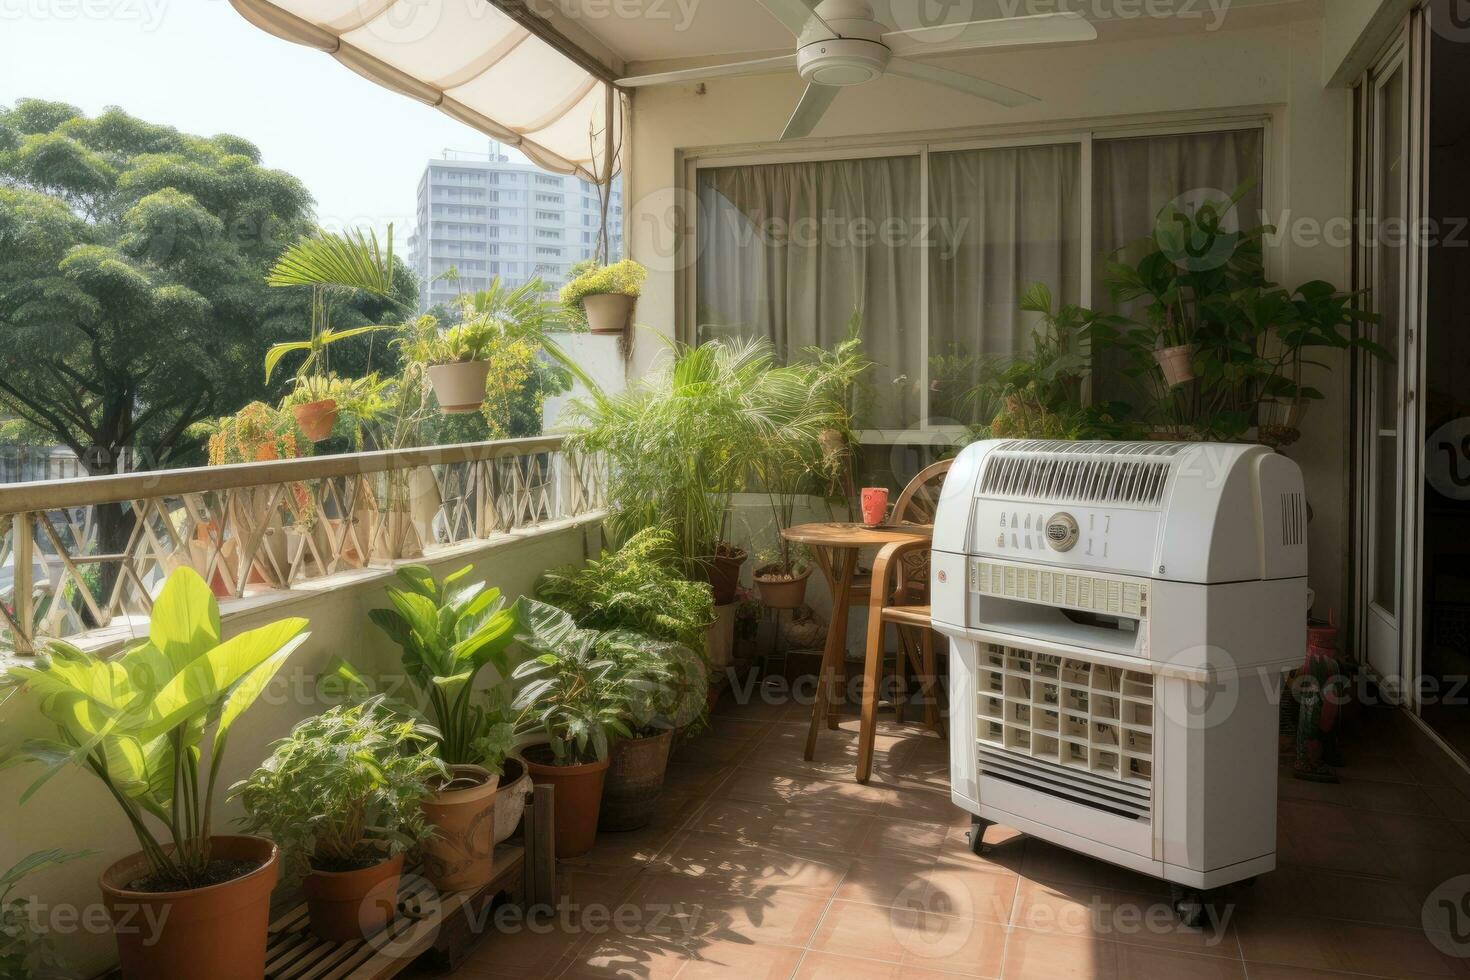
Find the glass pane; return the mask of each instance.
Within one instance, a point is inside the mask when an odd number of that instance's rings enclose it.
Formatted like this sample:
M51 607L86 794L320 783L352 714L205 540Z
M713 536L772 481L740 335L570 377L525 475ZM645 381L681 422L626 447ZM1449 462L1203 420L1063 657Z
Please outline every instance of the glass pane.
M804 346L831 347L842 340L855 319L859 321L866 355L876 363L860 400L859 422L862 427L900 429L918 424L920 411L923 221L917 156L708 169L699 172L696 286L697 341L726 337L766 337L783 356L798 356Z
M1376 431L1373 443L1373 531L1372 590L1373 602L1390 615L1397 615L1399 539L1399 493L1398 489L1401 397L1399 381L1403 258L1407 235L1406 222L1403 95L1404 75L1400 68L1378 90L1377 114L1379 133L1374 171L1377 188L1378 213L1374 224L1375 308L1381 318L1376 340L1395 355L1393 360L1377 360L1374 370L1373 415Z
M1074 144L933 153L930 159L930 214L932 219L929 309L930 422L937 425L982 422L985 409L968 396L979 380L981 361L1030 350L1032 334L1042 325L1040 314L1021 312L1019 299L1033 283L1045 283L1058 303L1081 302L1081 233L1080 146Z

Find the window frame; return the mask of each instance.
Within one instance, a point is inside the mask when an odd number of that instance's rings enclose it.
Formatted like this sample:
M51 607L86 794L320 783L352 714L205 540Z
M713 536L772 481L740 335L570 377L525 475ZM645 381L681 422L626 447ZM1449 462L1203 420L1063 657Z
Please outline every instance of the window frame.
M920 168L920 221L929 222L929 164L934 153L1076 143L1080 149L1081 239L1085 244L1093 242L1094 146L1095 141L1259 129L1262 133L1262 203L1267 215L1276 213L1277 188L1282 184L1275 157L1275 129L1280 123L1280 108L1249 106L1202 113L1120 118L1084 126L1066 123L1032 128L1011 127L939 133L915 139L896 138L890 143L874 136L827 140L810 149L777 144L690 148L676 151L676 193L684 209L674 254L691 258L678 264L675 275L675 337L686 344L696 340L698 208L696 204L699 170L792 163L833 162L877 158L918 157ZM907 429L863 429L859 434L863 444L883 445L945 440L964 435L964 427L933 425L930 420L929 350L930 334L929 234L921 243L921 262L925 271L920 286L921 420ZM1095 247L1083 248L1081 303L1086 306L1093 302ZM1267 250L1267 275L1278 276L1279 255Z

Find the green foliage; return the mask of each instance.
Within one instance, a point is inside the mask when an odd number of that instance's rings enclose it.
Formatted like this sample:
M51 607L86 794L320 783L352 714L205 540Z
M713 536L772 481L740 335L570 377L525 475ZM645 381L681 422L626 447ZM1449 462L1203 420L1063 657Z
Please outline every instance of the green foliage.
M30 902L26 897L11 897L13 891L29 875L45 868L59 866L93 852L66 852L59 849L31 853L0 875L0 977L17 980L56 980L69 975L63 960L48 937L34 930Z
M988 420L979 434L985 438L1058 439L1125 439L1140 436L1139 428L1128 421L1132 409L1125 404L1085 405L1084 385L1091 368L1091 339L1094 319L1090 311L1073 304L1056 304L1048 286L1036 282L1023 294L1020 309L1041 315L1042 327L1033 333L1031 352L1003 358L982 359L978 364L980 381L966 396L978 418Z
M175 465L200 449L192 424L225 415L269 394L258 367L261 350L305 319L306 297L266 287L266 273L286 242L310 229L311 198L294 176L262 167L255 147L234 136L199 137L145 122L114 108L91 119L69 106L23 99L0 116L0 280L0 408L37 426L87 460L93 472L112 472L125 448L134 448L145 466ZM383 302L352 297L341 304L338 328L376 322ZM106 520L102 550L120 551L129 526ZM357 369L369 338L338 366ZM412 301L413 281L405 275L394 286Z
M622 539L648 527L668 527L690 578L696 578L725 537L731 494L743 488L772 442L819 440L824 416L813 410L814 398L807 373L798 367L779 365L768 341L744 342L711 342L698 347L672 345L672 358L613 397L594 391L592 399L572 407L577 427L567 441L576 451L604 453L610 465L609 497L613 512L609 528Z
M259 401L244 407L236 414L213 423L200 423L200 428L207 433L210 465L214 466L306 457L314 454L313 442L303 434L291 411L277 410Z
M499 590L487 588L484 582L461 585L473 566L467 566L437 581L426 566L412 565L399 568L397 575L404 588L387 590L392 608L371 610L369 617L402 651L401 662L408 679L426 705L440 757L450 765L486 762L476 746L503 720L494 708L477 702L476 680L487 665L494 669L501 684L510 677L512 664L507 654L515 638L516 610L506 607Z
M419 844L434 833L421 808L431 795L431 780L449 780L449 769L435 756L431 742L415 731L415 725L385 708L378 697L353 706L338 706L298 724L287 737L275 743L271 756L251 775L231 788L246 812L241 824L247 832L268 834L281 848L285 859L292 870L346 871L370 866Z
M707 627L716 620L709 585L689 581L680 574L680 559L668 530L654 527L639 531L614 552L604 551L600 558L578 567L566 567L545 573L536 588L537 598L568 611L582 627L602 631L629 630L703 651Z
M362 451L365 446L365 434L385 422L393 408L397 380L380 378L377 372L358 378L342 378L335 374L317 375L298 379L281 403L282 412L287 412L296 407L324 400L335 401L338 413L330 441L340 440L352 452ZM328 451L334 450L329 441Z
M518 712L517 731L543 733L557 765L576 765L606 759L612 738L632 736L628 720L637 690L653 687L653 682L626 674L621 665L598 648L604 636L599 631L579 628L570 613L538 601L523 601L519 642L531 655L512 672L517 692L512 706Z
M194 887L209 865L214 790L232 726L306 638L306 619L288 618L222 641L217 601L202 578L191 569L181 567L169 577L151 612L148 638L131 645L120 658L101 660L65 643L54 642L34 666L11 666L2 682L31 700L55 729L54 738L26 740L6 751L4 765L28 763L44 766L44 772L20 798L23 803L63 767L76 764L90 770L103 782L130 822L155 877L182 887ZM175 847L166 852L149 819L163 823Z
M700 720L706 710L709 681L706 660L687 644L658 640L637 631L618 630L604 634L598 644L599 654L613 661L617 673L628 681L628 703L625 718L635 737L653 735L665 730L688 730Z
M647 274L647 269L633 259L627 259L606 266L589 268L574 276L560 291L560 300L564 307L578 307L584 298L591 295L620 294L635 297L639 296Z
M1292 292L1266 280L1262 241L1273 229L1267 226L1235 231L1228 219L1250 187L1246 184L1226 201L1205 203L1190 212L1174 206L1160 213L1153 235L1120 251L1108 264L1104 280L1116 303L1141 305L1141 317L1093 314L1093 341L1123 348L1131 359L1128 372L1149 395L1150 421L1171 424L1200 438L1237 439L1258 421L1262 401L1269 398L1298 402L1323 396L1301 382L1308 348L1360 348L1385 358L1389 353L1357 335L1356 327L1376 322L1377 317L1357 307L1358 295L1340 293L1327 282L1311 281ZM1168 386L1153 356L1155 349L1178 346L1191 347L1195 380L1175 387Z

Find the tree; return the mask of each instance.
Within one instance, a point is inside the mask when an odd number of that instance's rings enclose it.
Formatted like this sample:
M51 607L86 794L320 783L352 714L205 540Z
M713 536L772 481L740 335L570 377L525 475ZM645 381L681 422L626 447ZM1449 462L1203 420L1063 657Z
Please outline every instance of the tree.
M312 198L296 177L263 167L257 147L233 135L199 137L137 119L114 107L92 119L64 104L24 99L0 113L0 409L44 430L79 455L91 475L116 473L125 449L135 451L135 465L153 469L192 460L200 448L190 426L280 393L266 389L262 359L271 342L307 336L310 297L300 290L270 290L265 283L268 268L287 244L312 228ZM114 553L124 544L131 523L120 508L104 508L99 518L102 550ZM341 326L378 321L385 305L377 299L339 317ZM336 351L338 365L354 364L370 346L364 337L361 351ZM401 282L412 291L412 275L404 268Z

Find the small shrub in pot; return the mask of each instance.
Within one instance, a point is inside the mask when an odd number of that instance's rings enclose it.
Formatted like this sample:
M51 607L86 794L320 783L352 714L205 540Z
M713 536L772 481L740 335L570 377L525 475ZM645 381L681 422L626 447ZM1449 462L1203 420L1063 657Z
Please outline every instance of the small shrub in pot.
M289 869L303 874L313 931L326 940L345 942L376 934L392 920L405 852L428 838L432 832L423 811L433 781L449 782L452 774L434 753L432 742L416 731L414 723L385 708L379 696L353 706L338 706L296 725L290 735L276 743L270 756L250 777L233 787L246 812L241 824L251 832L265 832L282 847Z

